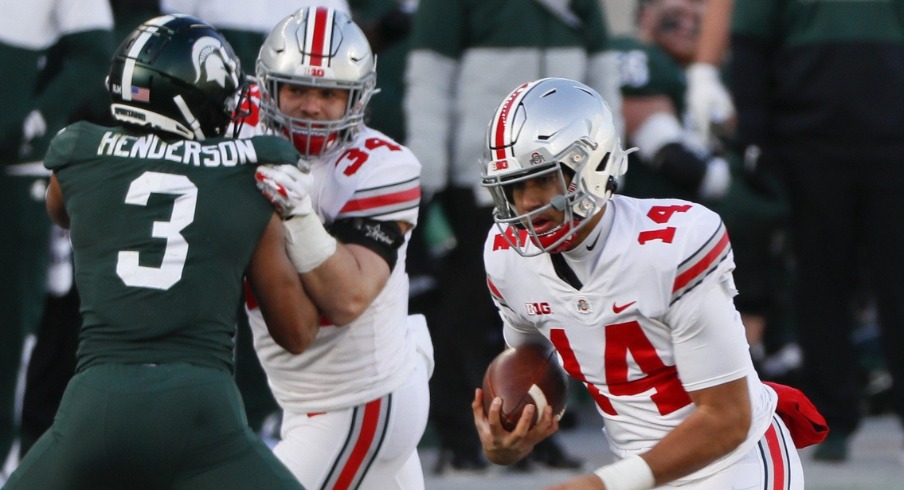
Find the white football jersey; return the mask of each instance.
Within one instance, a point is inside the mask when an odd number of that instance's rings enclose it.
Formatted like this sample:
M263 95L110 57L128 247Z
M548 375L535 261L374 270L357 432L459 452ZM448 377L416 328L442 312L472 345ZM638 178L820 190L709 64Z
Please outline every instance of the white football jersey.
M694 411L689 392L747 377L752 404L753 421L746 442L733 452L680 482L707 476L731 464L758 441L771 422L776 402L775 392L760 382L750 359L743 325L730 300L736 292L731 275L734 265L728 234L719 216L701 205L679 200L652 199L642 200L615 195L605 207L605 214L590 237L573 250L559 256L547 254L526 258L517 254L495 227L489 234L484 253L488 285L504 321L506 342L515 346L541 334L554 345L567 372L587 387L604 419L608 443L618 456L647 451ZM722 288L732 323L713 326L697 320L698 305L715 288ZM555 269L568 261L575 281L564 281ZM530 240L522 233L520 240Z
M410 376L417 358L415 344L406 325L408 314L408 278L405 267L407 244L411 234L410 229L405 236L405 243L398 251L398 260L385 287L364 313L351 324L337 327L324 320L314 341L301 355L294 355L278 346L268 333L262 314L246 288L246 308L254 337L254 344L275 397L283 408L298 413L324 412L358 405L378 398L397 389ZM360 134L345 151L312 164L313 187L312 196L316 211L327 227L337 219L363 217L384 221L404 221L416 226L420 196L419 179L420 165L413 153L384 134L363 126ZM242 131L243 135L261 133L255 106Z

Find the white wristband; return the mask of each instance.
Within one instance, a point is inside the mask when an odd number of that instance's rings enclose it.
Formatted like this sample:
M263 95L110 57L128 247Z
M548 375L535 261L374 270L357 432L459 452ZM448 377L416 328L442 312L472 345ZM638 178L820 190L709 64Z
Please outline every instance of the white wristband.
M282 222L286 231L286 250L297 271L301 273L309 272L317 267L335 253L337 245L336 240L325 229L315 213L294 216Z
M615 463L597 469L594 472L603 482L607 490L649 490L654 488L655 483L655 479L652 471L643 458L638 455L630 455Z

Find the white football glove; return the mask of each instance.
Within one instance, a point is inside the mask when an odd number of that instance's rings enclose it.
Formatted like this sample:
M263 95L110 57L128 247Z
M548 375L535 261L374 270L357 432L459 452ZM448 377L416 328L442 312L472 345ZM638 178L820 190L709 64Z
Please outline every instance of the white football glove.
M258 165L255 177L257 187L261 192L271 203L283 219L289 219L293 216L310 214L314 211L310 195L310 191L312 184L311 174L302 172L297 166L288 164L281 165Z
M273 205L282 218L286 234L286 250L297 271L301 273L309 272L317 267L334 254L338 243L325 229L314 211L310 193L312 182L311 174L302 172L296 165L282 164L284 165L258 165L255 177L257 186L262 193Z
M687 82L686 103L691 120L692 130L703 144L709 144L711 124L723 124L735 115L735 110L729 93L720 80L718 68L708 63L694 63L686 70Z

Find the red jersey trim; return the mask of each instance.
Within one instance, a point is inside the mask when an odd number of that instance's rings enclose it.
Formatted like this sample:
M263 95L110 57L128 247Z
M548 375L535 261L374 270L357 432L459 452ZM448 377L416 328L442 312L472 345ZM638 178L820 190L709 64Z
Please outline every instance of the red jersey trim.
M358 193L344 205L338 214L337 218L347 215L362 216L370 216L387 214L397 211L414 208L419 205L421 194L417 181L404 184L381 189L382 193L377 195L367 195L363 196ZM403 186L408 188L401 189Z
M686 260L679 266L677 275L673 284L671 304L673 303L687 292L697 285L723 261L729 254L731 250L729 237L724 224L720 223L719 227L707 242L693 255Z

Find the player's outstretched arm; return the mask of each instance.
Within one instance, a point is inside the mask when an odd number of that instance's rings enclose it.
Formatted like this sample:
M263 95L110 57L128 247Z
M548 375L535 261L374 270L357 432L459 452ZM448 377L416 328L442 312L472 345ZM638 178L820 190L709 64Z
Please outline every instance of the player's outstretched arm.
M285 241L284 228L278 215L274 213L252 256L246 275L256 297L270 334L279 345L294 354L301 353L313 340L319 328L317 308L307 295L297 273L285 250Z

